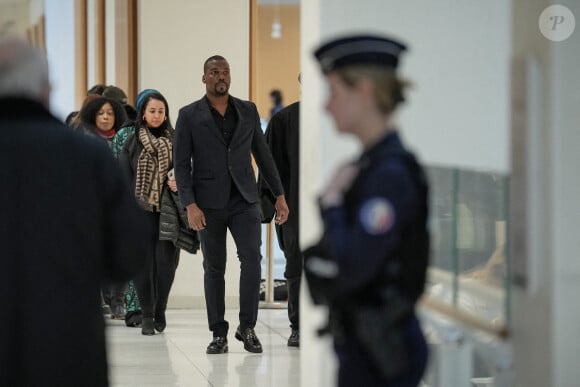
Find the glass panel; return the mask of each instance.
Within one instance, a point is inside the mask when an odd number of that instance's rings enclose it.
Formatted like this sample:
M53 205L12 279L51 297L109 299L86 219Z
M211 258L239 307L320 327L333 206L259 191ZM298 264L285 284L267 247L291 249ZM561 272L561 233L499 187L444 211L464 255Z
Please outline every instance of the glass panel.
M432 256L430 267L431 277L426 290L429 294L479 316L492 323L502 323L506 321L505 312L509 310L506 281L507 277L506 238L508 205L507 201L508 179L505 175L491 172L435 167L429 167L427 171L431 189L431 203L430 225L432 236Z
M509 178L505 175L491 172L437 167L431 167L426 170L430 183L430 221L432 252L426 294L454 306L461 311L470 313L493 325L502 326L509 323L510 297L508 282L509 260L507 253L507 234L509 206L508 199ZM510 386L512 381L511 364L511 343L464 326L450 317L439 314L428 308L422 308L420 313L423 327L429 341L431 357L428 371L423 379L423 386Z

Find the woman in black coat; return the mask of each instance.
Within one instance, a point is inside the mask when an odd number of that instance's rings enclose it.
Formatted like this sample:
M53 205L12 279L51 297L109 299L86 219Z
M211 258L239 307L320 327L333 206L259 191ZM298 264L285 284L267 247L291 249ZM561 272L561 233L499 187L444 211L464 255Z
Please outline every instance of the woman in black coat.
M166 327L165 313L168 299L178 262L179 251L171 241L159 239L159 230L161 195L166 184L171 190L176 191L175 180L168 180L168 173L172 168L173 129L170 122L168 103L163 95L156 92L147 95L146 100L140 105L135 126L135 132L128 137L123 147L120 158L121 166L128 177L138 203L145 213L153 231L151 235L145 236L144 240L152 257L151 264L144 268L134 280L142 310L142 335L154 335L156 330L161 333Z

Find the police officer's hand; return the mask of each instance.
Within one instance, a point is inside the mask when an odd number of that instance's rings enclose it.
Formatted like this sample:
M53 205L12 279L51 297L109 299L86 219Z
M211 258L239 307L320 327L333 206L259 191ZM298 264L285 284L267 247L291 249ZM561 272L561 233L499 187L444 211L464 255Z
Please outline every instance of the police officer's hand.
M206 225L205 215L201 209L194 202L186 207L189 226L194 230L199 231L204 229Z
M338 168L333 177L323 191L320 200L321 206L325 208L327 207L338 206L342 204L344 198L344 194L351 186L359 172L359 166L352 163L342 165Z
M289 210L284 195L281 195L277 197L275 205L276 212L275 223L279 225L285 223L288 219Z

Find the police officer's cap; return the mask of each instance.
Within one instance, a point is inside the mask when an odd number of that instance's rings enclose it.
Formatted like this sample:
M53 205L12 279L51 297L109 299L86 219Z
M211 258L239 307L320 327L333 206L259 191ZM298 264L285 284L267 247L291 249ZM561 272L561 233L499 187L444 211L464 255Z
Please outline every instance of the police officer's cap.
M370 35L355 35L336 39L326 43L319 47L314 53L324 73L327 73L342 67L361 64L369 64L383 66L389 68L396 69L399 61L399 55L406 49L405 45L399 42L385 37Z

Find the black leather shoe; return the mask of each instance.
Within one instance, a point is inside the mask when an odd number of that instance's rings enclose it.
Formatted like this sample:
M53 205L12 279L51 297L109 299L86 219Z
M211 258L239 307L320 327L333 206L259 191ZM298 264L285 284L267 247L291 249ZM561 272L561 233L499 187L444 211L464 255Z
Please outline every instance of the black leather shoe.
M155 335L154 322L152 317L148 317L150 318L143 318L142 321L142 335Z
M287 345L290 347L299 347L300 345L300 335L299 330L295 329L293 329L291 334L288 340Z
M226 337L222 336L216 336L208 346L206 352L208 354L220 354L227 353L228 351L228 342Z
M244 349L250 352L255 353L262 353L263 351L262 346L260 342L255 333L253 328L247 328L242 331L239 326L235 334L235 338L240 341L243 341L244 345Z
M162 332L165 330L166 326L166 322L165 313L160 313L155 315L155 330L159 331L157 332Z

